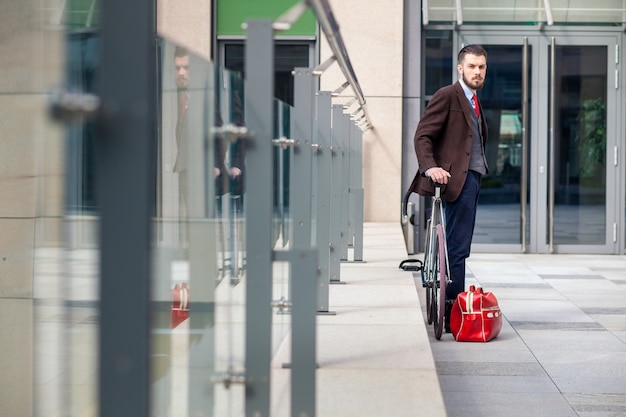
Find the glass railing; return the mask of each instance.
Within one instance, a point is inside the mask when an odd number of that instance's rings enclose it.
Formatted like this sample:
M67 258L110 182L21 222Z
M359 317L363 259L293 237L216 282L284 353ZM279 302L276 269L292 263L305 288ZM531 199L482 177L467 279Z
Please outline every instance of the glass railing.
M277 143L273 151L273 187L274 191L273 204L274 209L273 232L272 232L275 242L274 249L280 249L286 247L289 241L290 231L289 211L290 195L289 191L290 187L290 165L292 149L288 146ZM291 136L291 119L292 107L282 101L274 99L274 137L279 140L288 140Z
M331 216L344 219L346 210L354 211L354 203L338 203L360 186L347 181L351 174L341 165L350 162L351 121L340 106L332 106L330 92L325 92L324 107L305 110L274 99L267 131L247 131L256 103L249 103L243 93L249 88L241 73L227 71L169 40L157 40L154 164L155 187L151 204L149 336L149 407L152 416L239 416L246 413L249 365L263 367L276 356L296 369L310 381L315 376L311 352L315 352L315 310L327 312L330 269L338 280L340 258L329 260L330 240L330 222ZM33 284L7 290L9 302L2 298L3 311L26 319L17 326L32 325L34 370L15 383L16 415L98 416L102 409L102 376L134 367L131 360L102 364L102 333L112 306L125 318L136 318L139 308L100 296L100 288L108 287L100 275L106 252L100 245L100 212L94 166L99 163L93 144L99 144L100 121L77 117L64 127L47 122L38 158L38 190L47 198L32 205L42 214L29 226L38 240L16 258L33 258ZM58 75L67 70L67 87L81 93L91 93L104 69L100 61L100 31L81 31L68 37L60 32L58 42L67 46L68 60L56 63ZM271 215L255 217L261 198L248 202L251 191L247 189L249 161L268 160L253 178L272 189L263 196ZM271 259L271 277L248 269L247 252L262 246L258 253ZM256 312L268 320L259 320L264 333L246 345L246 332L256 324ZM311 340L308 358L285 342L291 332L294 341ZM252 222L266 222L271 233L261 239L249 233ZM296 103L316 103L314 83L308 91L298 93ZM23 362L31 352L13 352L4 358L2 364ZM268 379L285 381L284 367L274 365ZM262 140L272 140L271 153L252 153ZM324 113L324 142L317 137L317 113ZM12 339L27 346L30 333L13 332ZM270 356L255 357L254 344L268 346ZM50 80L55 84L32 87L43 94L62 82ZM348 229L331 233L338 239L355 233ZM254 301L254 286L262 280L261 297ZM31 401L17 398L24 386L33 388L26 394ZM326 254L324 266L316 262L318 248ZM341 179L342 189L331 189L332 178ZM334 241L336 253L349 243ZM295 200L301 220L294 224ZM324 154L325 165L319 165L315 155ZM326 288L325 296L314 293L321 285ZM272 401L286 392L274 391ZM120 330L120 335L129 335L129 328ZM246 104L252 109L246 118ZM108 331L108 340L117 333Z
M154 269L155 325L153 333L153 409L165 416L197 415L234 416L243 413L244 388L242 384L230 384L224 381L226 375L244 374L244 348L246 273L245 232L245 213L247 206L245 196L245 141L238 133L246 127L243 109L243 80L240 74L226 71L167 41L161 43L160 88L160 121L157 214L155 221Z
M288 250L290 246L290 236L292 228L292 219L290 209L291 188L290 175L293 147L281 145L278 141L273 149L273 182L274 198L273 202L274 212L272 234L274 251ZM290 268L287 262L273 262L272 273L272 297L274 308L272 312L272 355L277 352L290 329L291 321L289 301L290 297ZM293 108L285 102L274 99L274 137L279 141L291 139L291 122Z

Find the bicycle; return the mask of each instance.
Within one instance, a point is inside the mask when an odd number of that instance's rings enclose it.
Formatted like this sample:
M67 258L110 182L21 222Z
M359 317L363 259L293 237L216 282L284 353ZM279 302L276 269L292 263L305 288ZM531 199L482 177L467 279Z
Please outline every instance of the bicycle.
M427 220L422 277L423 285L426 289L426 304L428 324L433 324L436 338L439 341L443 332L446 298L446 288L450 281L448 253L447 249L445 223L445 211L441 197L441 186L435 183L435 193L432 199L431 217Z
M431 217L427 220L423 262L416 260L407 260L400 264L400 267L406 270L421 271L422 286L426 289L426 301L427 323L433 325L436 340L440 340L443 333L447 286L450 282L449 265L445 226L445 211L441 194L441 185L434 182L435 191L432 201ZM406 208L410 191L405 197L403 204L403 222L407 219ZM404 266L403 264L408 261L417 262L420 266ZM408 220L413 223L414 218Z

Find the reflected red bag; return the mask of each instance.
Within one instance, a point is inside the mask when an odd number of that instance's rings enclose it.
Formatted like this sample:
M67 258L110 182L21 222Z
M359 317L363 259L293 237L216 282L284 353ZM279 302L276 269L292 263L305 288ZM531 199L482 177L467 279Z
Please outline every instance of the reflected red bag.
M450 324L451 330L456 341L467 342L486 342L498 336L500 332L502 324L502 314L496 298L494 294L490 292L483 292L482 288L471 285L468 292L463 292L458 295L453 305L450 317Z
M172 291L172 302L171 309L172 313L171 322L171 328L175 328L189 317L189 291L187 283L184 282L180 285L176 284Z

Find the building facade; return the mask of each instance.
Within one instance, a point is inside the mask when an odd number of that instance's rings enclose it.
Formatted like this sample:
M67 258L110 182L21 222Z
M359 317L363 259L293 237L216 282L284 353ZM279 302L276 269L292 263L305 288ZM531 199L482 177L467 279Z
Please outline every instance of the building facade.
M600 5L572 5L560 2L516 4L464 1L431 1L396 1L363 6L361 2L336 2L332 5L365 96L373 128L364 133L364 158L365 220L397 222L402 198L417 167L412 140L420 115L437 88L456 81L456 52L467 43L483 43L489 50L488 80L480 95L491 131L487 153L490 172L483 181L473 250L542 253L623 253L626 245L625 204L624 139L622 69L624 4L619 0L604 2ZM318 65L329 55L327 46L312 22L304 20L294 31L278 34L286 57L281 62L289 66ZM222 63L239 62L235 51L243 36L239 22L247 12L254 14L256 6L238 7L216 2L212 57ZM339 69L333 66L320 77L320 90L336 90L345 80ZM429 203L412 196L420 222L418 235ZM333 102L349 104L354 93L349 88L336 95ZM263 8L277 17L289 2L276 2ZM358 20L350 14L359 9Z
M607 1L599 5L573 5L560 2L527 2L525 6L466 1L457 2L459 8L442 1L423 1L421 10L413 10L413 21L420 21L421 32L419 59L422 65L418 94L422 108L439 86L455 78L454 51L469 43L482 43L489 53L486 85L479 94L489 125L489 143L486 151L490 172L483 178L473 250L548 253L624 253L624 124L622 120L624 93L621 83L623 76L623 3ZM409 153L409 132L406 132L404 154Z

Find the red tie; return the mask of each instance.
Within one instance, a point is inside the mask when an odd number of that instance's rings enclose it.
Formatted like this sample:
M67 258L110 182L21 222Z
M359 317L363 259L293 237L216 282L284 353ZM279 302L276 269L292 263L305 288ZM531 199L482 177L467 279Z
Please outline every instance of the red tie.
M474 107L474 111L477 117L480 117L480 112L478 100L476 94L473 95Z

